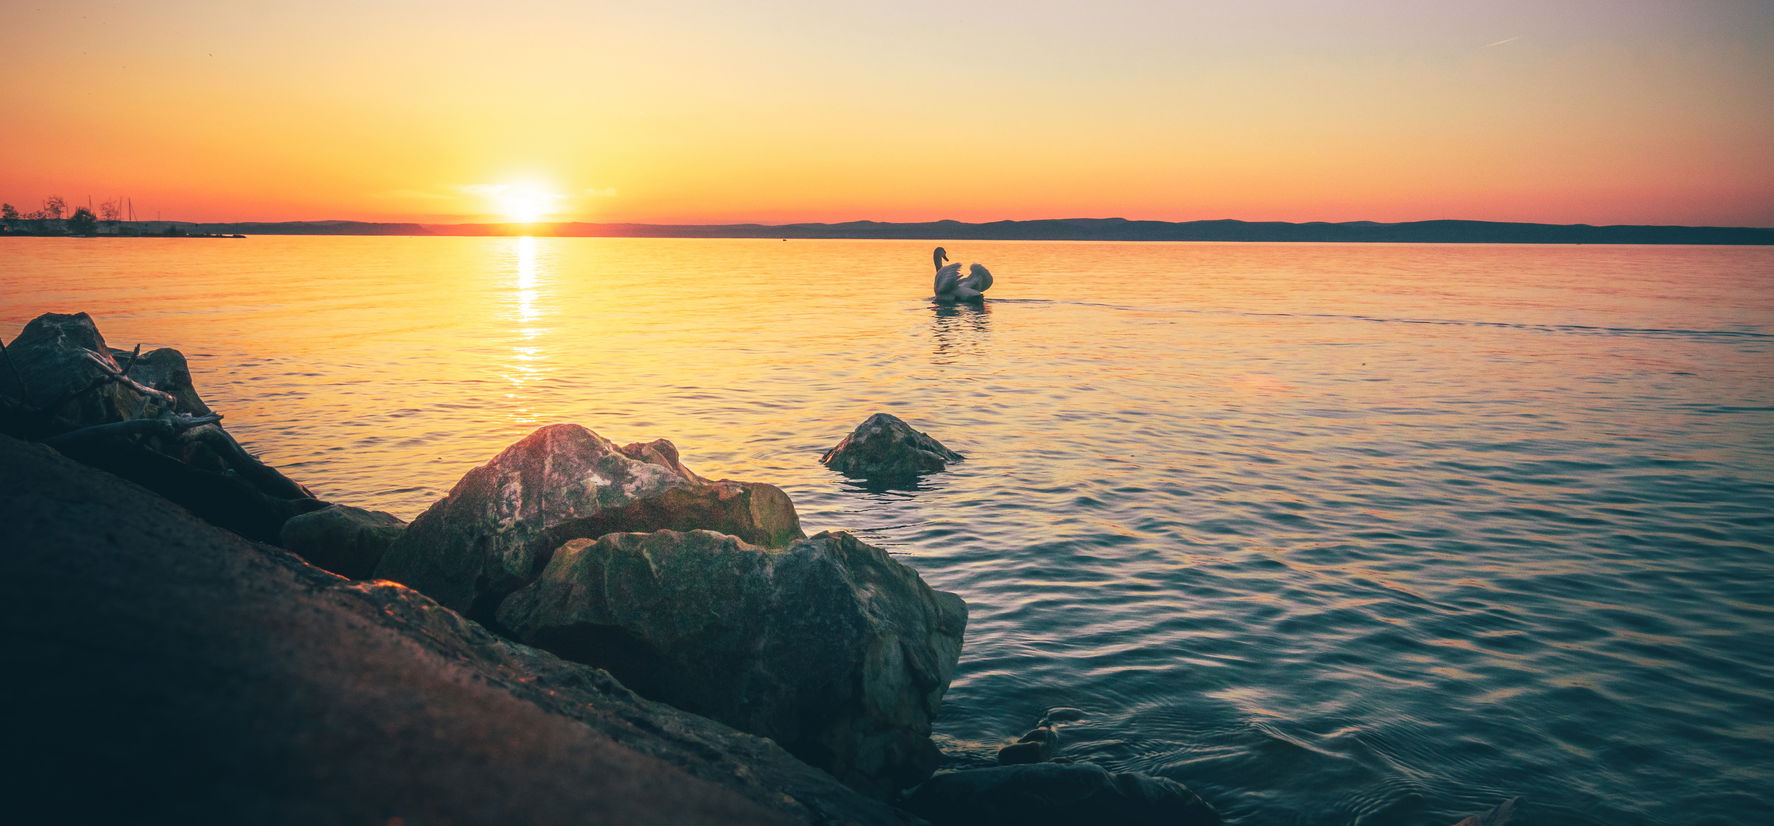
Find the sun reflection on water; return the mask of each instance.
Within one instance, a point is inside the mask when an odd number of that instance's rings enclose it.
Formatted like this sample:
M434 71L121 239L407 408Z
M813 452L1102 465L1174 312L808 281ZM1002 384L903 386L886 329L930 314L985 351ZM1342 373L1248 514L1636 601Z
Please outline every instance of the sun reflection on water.
M537 307L539 269L537 259L537 239L531 236L525 236L515 239L517 319L526 324L534 321L539 315ZM525 338L534 338L541 332L534 328L524 328L520 332Z
M512 239L512 257L514 268L510 300L513 310L506 315L514 323L511 330L514 340L500 376L512 386L506 394L506 417L513 425L527 427L541 424L530 386L548 376L549 352L538 341L547 329L538 323L546 313L543 304L548 295L544 288L548 275L538 248L538 239L530 235Z

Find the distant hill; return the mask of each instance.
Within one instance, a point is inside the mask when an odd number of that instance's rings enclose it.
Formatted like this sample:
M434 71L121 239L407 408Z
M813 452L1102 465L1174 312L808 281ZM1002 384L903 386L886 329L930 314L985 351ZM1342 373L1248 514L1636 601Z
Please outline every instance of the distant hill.
M1774 228L1568 225L1451 220L1385 223L1363 221L1335 223L1252 222L1233 220L1173 222L1109 219L1058 219L972 223L953 221L894 223L867 221L829 223L699 225L695 224L561 223L543 225L378 223L350 221L211 223L177 223L194 232L258 235L535 235L605 237L857 239L1289 242L1650 244L1774 245Z

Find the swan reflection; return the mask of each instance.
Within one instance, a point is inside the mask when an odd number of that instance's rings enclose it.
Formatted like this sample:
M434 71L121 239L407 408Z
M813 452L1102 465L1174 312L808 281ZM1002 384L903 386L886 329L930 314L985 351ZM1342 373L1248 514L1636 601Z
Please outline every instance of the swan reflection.
M989 344L991 304L951 303L933 303L932 333L934 343L933 364L952 364L985 356Z

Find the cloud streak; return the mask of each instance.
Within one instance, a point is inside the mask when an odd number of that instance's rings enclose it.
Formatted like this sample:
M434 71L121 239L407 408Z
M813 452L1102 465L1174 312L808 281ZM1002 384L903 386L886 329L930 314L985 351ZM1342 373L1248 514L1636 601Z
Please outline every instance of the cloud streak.
M1493 48L1508 45L1520 39L1521 35L1511 36L1511 37L1488 44L1481 48Z

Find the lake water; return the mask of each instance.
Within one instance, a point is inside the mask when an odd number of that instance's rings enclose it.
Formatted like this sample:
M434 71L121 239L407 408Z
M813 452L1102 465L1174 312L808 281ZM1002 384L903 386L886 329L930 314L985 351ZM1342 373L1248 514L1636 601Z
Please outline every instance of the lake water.
M1522 794L1539 824L1774 823L1774 248L950 242L958 260L986 262L998 277L985 309L931 305L929 243L888 241L266 237L243 240L0 239L0 335L42 311L90 311L113 346L177 346L190 357L199 390L247 446L326 498L415 516L468 470L542 423L577 421L620 443L669 437L702 475L776 482L794 498L807 530L847 529L887 549L971 606L967 644L938 727L955 765L983 762L1052 706L1078 706L1090 716L1061 730L1066 757L1181 779L1241 824L1438 824ZM969 457L915 490L865 490L824 470L817 457L873 411L892 411Z

